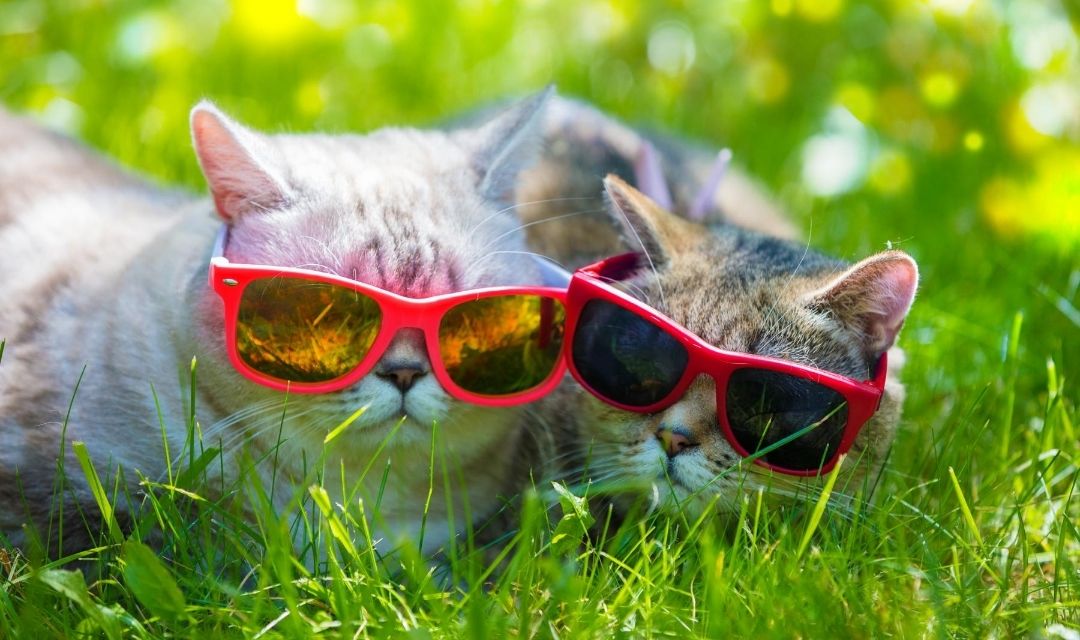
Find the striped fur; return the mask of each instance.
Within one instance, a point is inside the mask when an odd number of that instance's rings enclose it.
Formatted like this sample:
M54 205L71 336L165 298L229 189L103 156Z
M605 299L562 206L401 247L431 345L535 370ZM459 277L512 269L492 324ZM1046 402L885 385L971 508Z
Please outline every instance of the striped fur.
M882 405L859 435L844 466L838 493L856 493L879 472L898 426L904 390L898 376L904 358L893 342L911 303L918 277L914 261L899 251L885 251L854 266L812 251L806 245L726 224L701 225L672 215L619 179L607 179L611 216L622 226L627 242L644 255L640 270L619 286L662 312L712 345L728 350L782 358L864 380L872 377L873 368L883 350L889 350L889 376ZM581 390L568 391L548 409L579 435L578 455L570 456L561 473L615 493L617 503L624 505L642 496L665 510L680 505L693 512L713 504L722 511L738 511L744 496L766 486L780 499L805 497L816 482L771 473L756 465L744 465L745 472L734 469L741 459L717 428L717 405L712 378L698 377L677 404L652 415L617 410ZM692 446L669 458L660 439L662 430L677 430L688 437Z

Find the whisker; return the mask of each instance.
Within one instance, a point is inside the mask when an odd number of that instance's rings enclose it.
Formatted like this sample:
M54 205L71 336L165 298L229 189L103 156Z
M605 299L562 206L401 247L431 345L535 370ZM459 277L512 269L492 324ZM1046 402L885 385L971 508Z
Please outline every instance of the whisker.
M561 197L515 203L496 211L483 219L468 232L471 237L478 229L491 220L507 212L523 206L569 201L586 200L592 200L596 198L586 196L569 196L565 197Z
M552 258L536 252L529 251L507 250L492 251L472 261L466 269L466 274L471 269L483 261L490 258L500 255L508 254L517 255L532 256L540 259L549 261L563 269L565 271L570 272L570 269Z
M530 227L549 222L553 222L562 219L593 213L603 212L603 209L587 209L579 210L521 224L496 236L488 241L479 251L484 251L504 238L510 236Z
M645 289L631 281L619 280L600 275L595 277L610 284L618 285L627 289L636 297L647 304L652 304Z
M626 221L626 226L633 235L643 254L646 258L652 271L657 283L657 288L663 307L667 308L666 298L660 280L659 272L652 257L633 224L630 221L629 217L616 201L612 199L612 203L615 209Z
M784 282L789 283L794 280L811 249L811 244L813 233L813 218L811 217L803 252L798 261L795 267ZM763 315L763 324L767 326L771 324L777 323L778 316L777 312L780 300L777 297L770 305Z

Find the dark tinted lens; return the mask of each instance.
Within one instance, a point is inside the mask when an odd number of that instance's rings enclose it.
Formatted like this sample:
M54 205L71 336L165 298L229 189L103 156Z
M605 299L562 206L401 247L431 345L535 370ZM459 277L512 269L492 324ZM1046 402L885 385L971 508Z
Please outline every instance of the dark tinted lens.
M848 418L847 405L842 395L826 387L806 379L777 372L749 368L736 370L729 380L726 398L726 413L734 436L741 446L753 454L790 437L794 438L763 455L759 459L775 466L795 471L808 471L818 469L833 458L842 438Z
M464 390L483 395L508 395L528 390L547 380L556 366L562 348L565 323L565 311L562 303L555 299L536 295L506 295L482 298L457 305L444 315L439 328L439 345L443 363L451 379Z
M591 300L583 308L575 330L572 356L575 367L585 382L604 397L626 405L645 406L655 403L671 393L686 369L688 354L680 343L662 329L634 313L614 304L599 300Z
M370 298L347 287L301 279L283 277L256 280L246 286L241 298L236 333L237 348L241 359L255 371L283 380L314 383L328 381L346 374L358 365L370 349L380 328L381 313L378 304Z

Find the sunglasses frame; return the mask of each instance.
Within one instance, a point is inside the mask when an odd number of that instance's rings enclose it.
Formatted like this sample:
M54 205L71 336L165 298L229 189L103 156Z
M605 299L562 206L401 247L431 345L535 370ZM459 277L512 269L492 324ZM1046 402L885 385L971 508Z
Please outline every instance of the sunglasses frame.
M468 391L455 383L444 366L438 340L439 326L446 313L460 304L485 298L513 295L533 295L553 299L566 306L566 288L546 286L511 286L491 287L451 293L422 298L409 298L365 283L326 273L299 268L232 263L223 256L228 227L223 227L215 244L209 267L209 284L224 303L225 339L229 358L235 369L248 379L275 390L310 394L327 393L342 390L356 383L370 373L400 330L414 327L422 332L432 373L447 393L464 402L491 407L510 406L534 401L551 392L562 381L566 370L564 352L560 349L549 375L538 385L522 391L505 395L487 395ZM339 377L323 382L292 382L261 373L253 369L240 357L236 336L240 304L244 290L252 281L280 277L294 278L340 286L359 292L375 301L382 314L377 334L367 353L353 369Z
M773 357L728 351L713 346L657 310L606 283L638 267L641 260L640 254L630 253L612 257L582 268L574 273L567 292L564 344L566 366L576 381L597 398L617 408L638 413L655 413L671 406L680 400L691 383L701 374L711 376L716 390L717 424L731 447L745 459L755 456L739 443L729 423L726 404L728 382L735 371L747 368L771 371L805 379L835 391L846 400L848 408L848 418L838 447L822 465L811 470L791 469L769 463L759 457L753 460L756 464L784 474L805 477L825 474L832 470L840 456L849 451L860 429L879 408L884 391L887 369L886 354L881 355L872 380L862 381L828 371ZM609 398L595 390L582 376L574 363L573 346L582 309L590 300L601 300L618 306L659 327L686 349L688 357L686 368L670 393L656 402L643 406L628 405Z

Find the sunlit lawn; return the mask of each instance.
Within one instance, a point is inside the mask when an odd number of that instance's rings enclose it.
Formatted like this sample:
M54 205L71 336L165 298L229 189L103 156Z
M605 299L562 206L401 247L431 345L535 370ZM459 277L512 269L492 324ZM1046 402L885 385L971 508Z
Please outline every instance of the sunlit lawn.
M982 3L688 2L655 5L626 2L376 2L357 8L347 2L250 2L235 3L5 3L0 9L0 97L8 106L34 112L162 182L203 189L185 133L187 110L199 97L211 96L246 122L270 130L365 130L384 124L432 123L481 102L556 82L563 93L585 97L631 121L732 147L738 162L773 188L817 248L853 259L893 244L910 252L922 266L922 290L901 339L908 355L906 420L873 503L812 518L815 496L799 509L777 510L763 497L748 500L736 521L645 519L598 545L582 542L583 520L545 521L540 503L528 496L522 526L496 574L466 547L452 562L457 578L429 574L427 562L407 555L379 562L368 548L365 529L313 490L307 493L307 526L319 552L295 559L287 515L272 515L252 485L215 504L161 486L148 497L148 515L128 539L100 522L102 548L82 559L18 560L0 551L0 636L282 636L583 637L943 637L1032 636L1074 638L1080 631L1080 457L1076 378L1080 369L1080 153L1077 147L1080 75L1076 32L1055 6L1022 1L995 8ZM186 493L201 493L198 469L172 478ZM138 540L167 548L164 561Z

